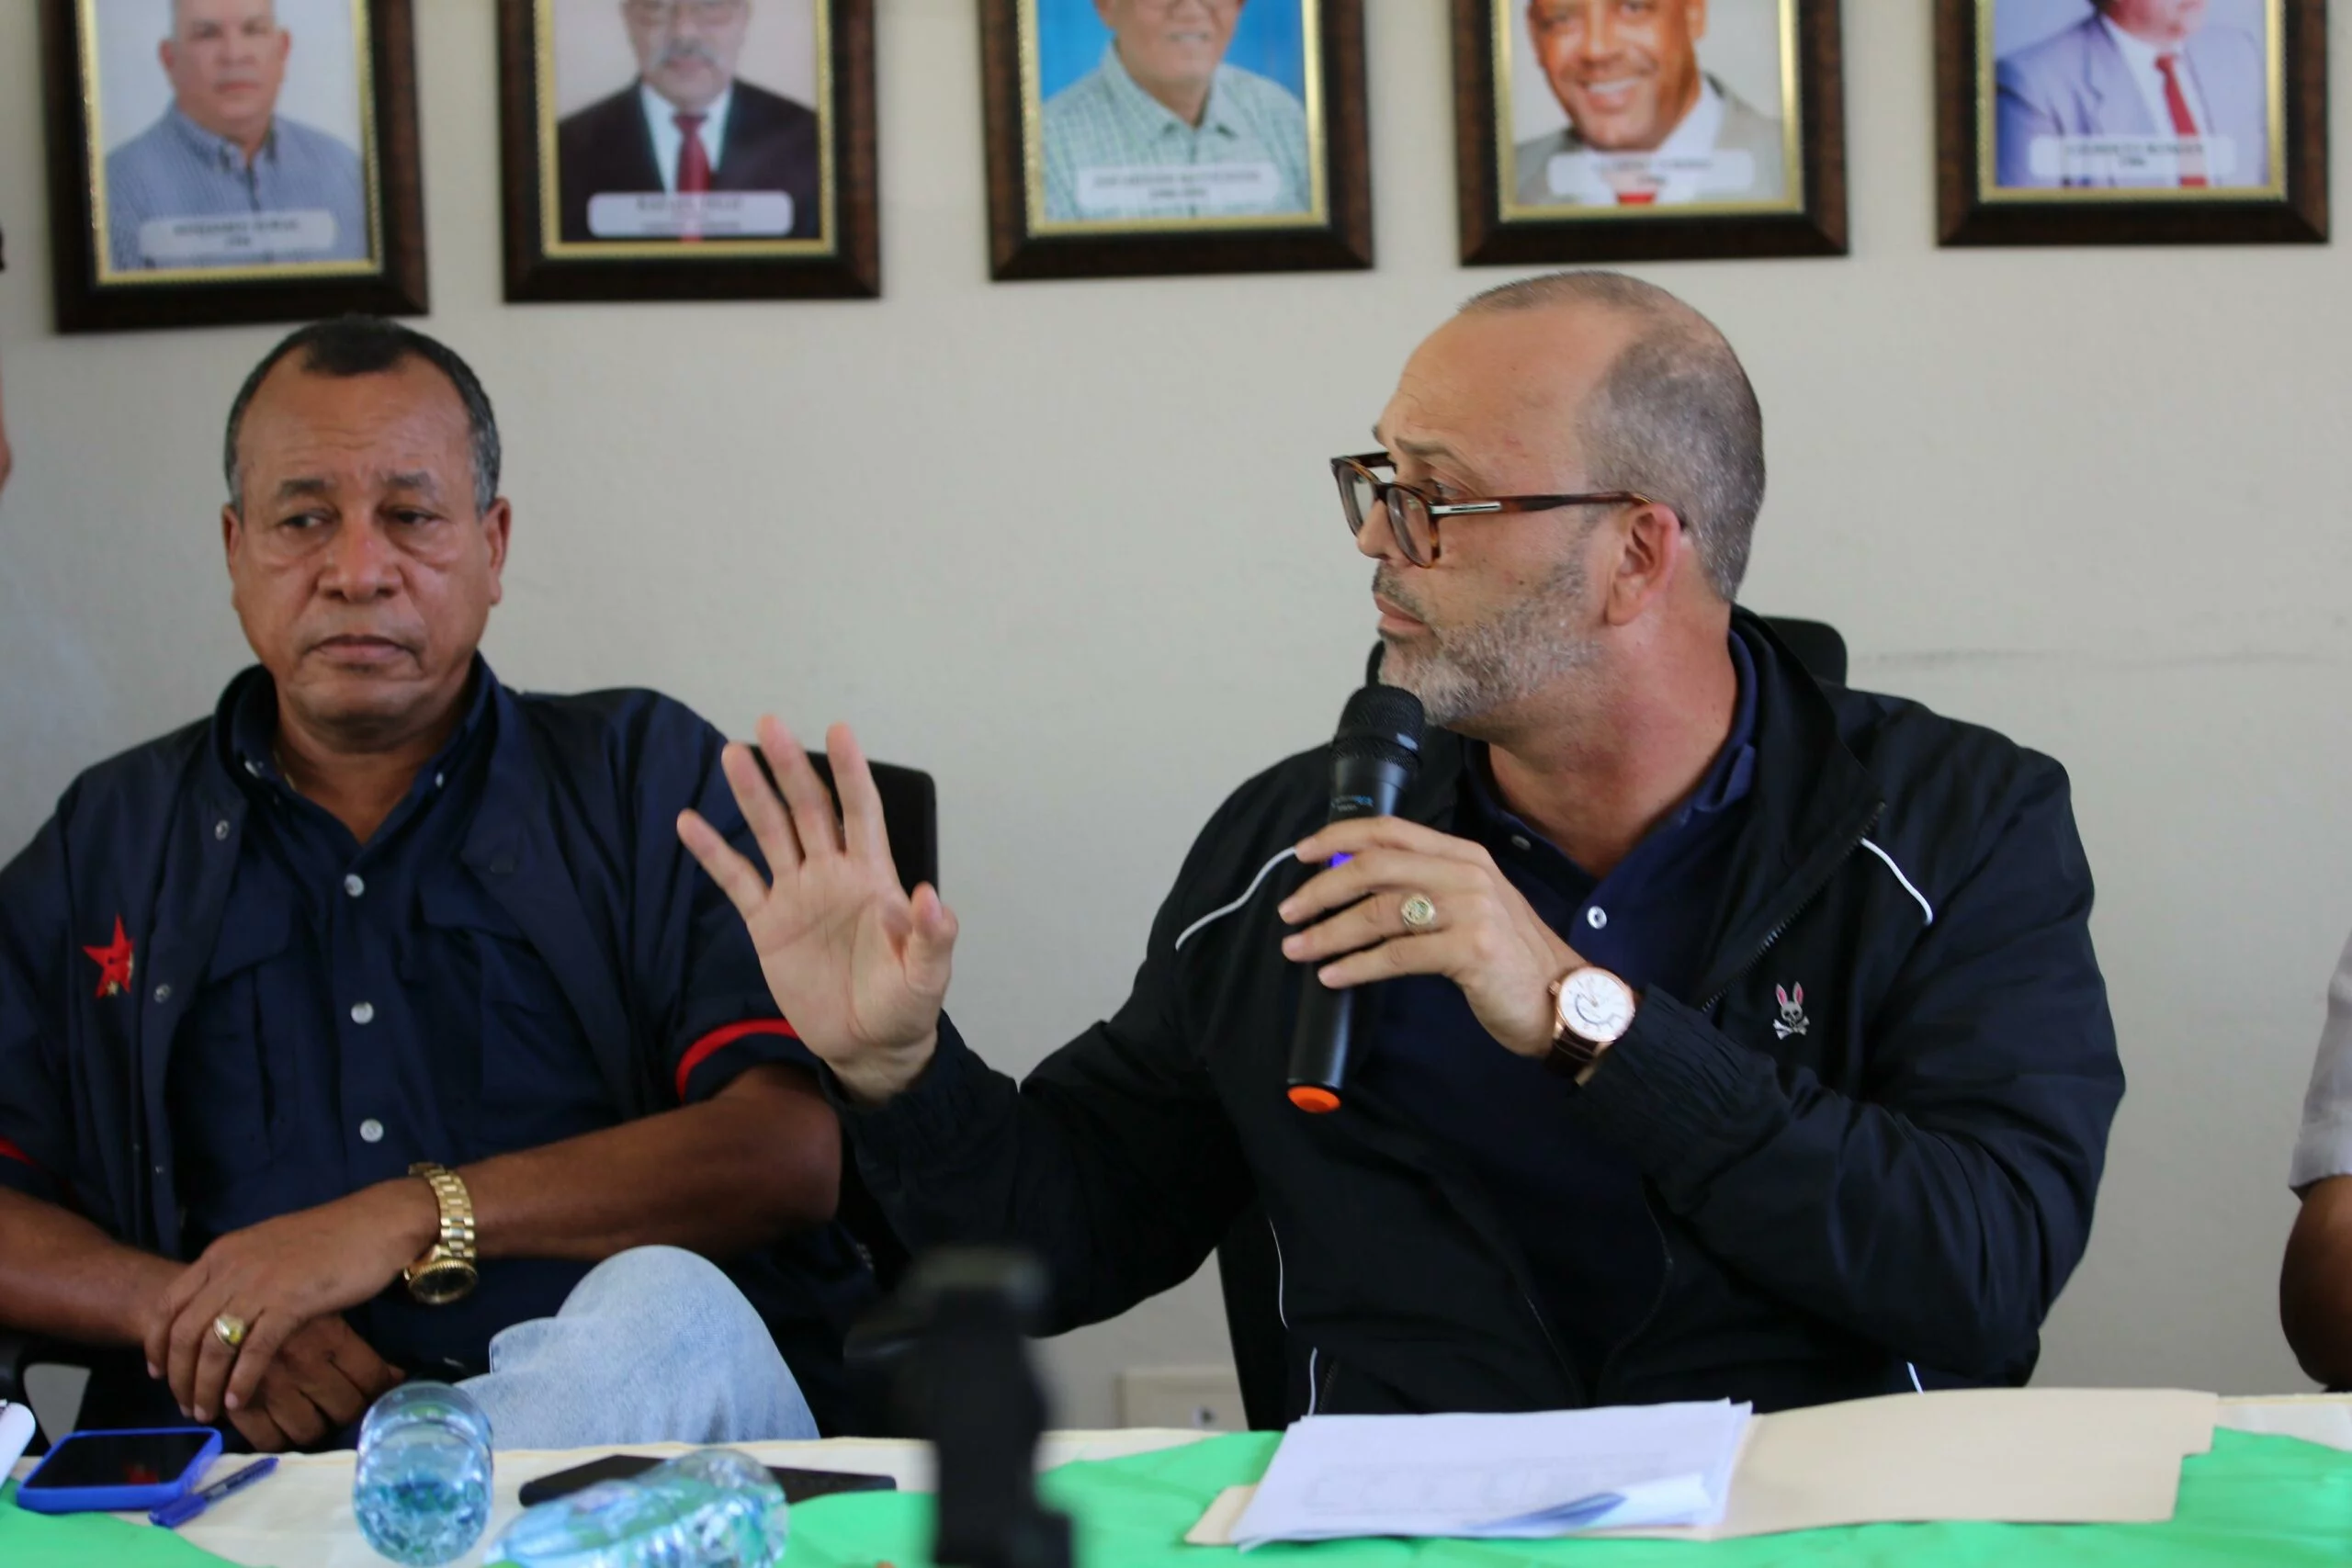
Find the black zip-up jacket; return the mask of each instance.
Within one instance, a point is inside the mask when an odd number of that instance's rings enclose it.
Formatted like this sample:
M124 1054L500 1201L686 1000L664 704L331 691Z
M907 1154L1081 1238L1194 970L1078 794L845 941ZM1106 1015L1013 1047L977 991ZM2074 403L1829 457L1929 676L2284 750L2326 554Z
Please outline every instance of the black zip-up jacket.
M2040 1324L2084 1251L2122 1071L2087 928L2093 889L2061 768L2050 759L1900 699L1818 686L1752 615L1734 619L1758 665L1757 772L1701 984L1686 998L1656 988L1566 1114L1638 1167L1666 1266L1653 1307L1589 1382L1563 1354L1511 1232L1459 1162L1362 1082L1338 1114L1306 1116L1283 1098L1288 1041L1302 970L1281 956L1275 904L1306 874L1284 852L1322 823L1328 807L1329 750L1299 754L1241 786L1202 831L1160 912L1128 1001L1015 1084L982 1065L943 1020L939 1053L916 1087L881 1109L848 1114L862 1174L906 1242L1011 1241L1041 1254L1052 1274L1054 1330L1107 1318L1192 1275L1255 1192L1280 1251L1292 1414L1537 1409L1724 1396L1777 1408L1909 1389L1915 1367L1932 1382L2022 1382L2038 1357ZM1434 731L1399 816L1446 829L1462 786L1465 743Z

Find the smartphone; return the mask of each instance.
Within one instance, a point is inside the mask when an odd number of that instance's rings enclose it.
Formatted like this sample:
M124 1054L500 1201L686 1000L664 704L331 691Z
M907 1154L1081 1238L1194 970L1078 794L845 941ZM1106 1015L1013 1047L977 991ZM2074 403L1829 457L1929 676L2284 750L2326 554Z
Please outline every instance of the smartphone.
M149 1510L173 1501L191 1491L221 1450L222 1435L209 1427L74 1432L58 1442L17 1489L19 1506L42 1513Z
M653 1468L661 1461L644 1456L615 1454L524 1483L517 1496L526 1507L563 1496L600 1482L630 1478ZM789 1503L796 1505L821 1496L848 1492L895 1490L897 1483L891 1476L817 1471L768 1466L769 1472L779 1482Z

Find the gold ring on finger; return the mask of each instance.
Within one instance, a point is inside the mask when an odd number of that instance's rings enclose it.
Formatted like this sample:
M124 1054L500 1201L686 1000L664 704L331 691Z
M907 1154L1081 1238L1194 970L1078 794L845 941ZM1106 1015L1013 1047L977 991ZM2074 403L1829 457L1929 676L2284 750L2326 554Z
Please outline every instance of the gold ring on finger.
M212 1325L212 1334L223 1346L232 1350L241 1347L247 1336L249 1325L245 1320L232 1314L223 1313L216 1317Z
M1399 908L1400 918L1407 931L1417 934L1426 932L1434 928L1437 922L1438 913L1434 903L1425 895L1416 893L1406 898Z

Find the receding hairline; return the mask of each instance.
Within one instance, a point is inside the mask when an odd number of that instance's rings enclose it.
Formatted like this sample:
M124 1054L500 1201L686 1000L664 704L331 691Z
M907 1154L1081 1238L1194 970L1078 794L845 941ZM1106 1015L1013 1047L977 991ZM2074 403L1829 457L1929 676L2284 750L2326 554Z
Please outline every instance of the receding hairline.
M474 448L472 420L463 388L446 370L423 353L412 348L379 369L343 375L314 363L314 346L281 355L254 387L251 400L238 413L235 434L236 457L242 491L244 445L253 424L254 405L260 404L270 386L283 375L317 378L323 380L346 381L402 375L416 367L424 370L446 393L464 434L469 474L480 463Z
M1668 290L1621 273L1568 271L1523 279L1488 288L1464 301L1456 315L1469 317L1518 313L1586 311L1601 312L1640 324L1628 343L1651 339L1655 333L1688 334L1692 338L1729 349L1729 344L1715 324L1694 307Z
M176 39L180 32L185 8L190 0L169 0L169 27L170 36ZM275 14L277 0L264 0L264 8L274 27L278 24Z

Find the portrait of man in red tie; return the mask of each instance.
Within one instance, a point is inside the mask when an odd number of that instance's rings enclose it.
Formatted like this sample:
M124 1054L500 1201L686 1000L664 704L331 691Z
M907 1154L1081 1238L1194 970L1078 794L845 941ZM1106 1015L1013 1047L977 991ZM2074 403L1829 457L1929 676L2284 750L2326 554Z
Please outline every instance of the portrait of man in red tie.
M2120 188L2183 192L2268 187L2273 183L2267 94L2268 21L2262 0L1993 0L1996 185L2004 188Z
M1642 209L1702 203L1780 203L1789 199L1789 141L1781 92L1784 8L1794 0L1524 0L1513 68L1514 186L1521 208ZM1530 122L1558 127L1528 135Z
M567 243L607 242L699 243L742 240L819 239L823 233L821 116L805 102L743 79L738 73L749 54L813 81L817 51L814 0L540 0L551 6L559 95L570 100L575 82L603 66L607 83L621 68L616 31L635 62L635 80L561 116L556 130L560 239Z

